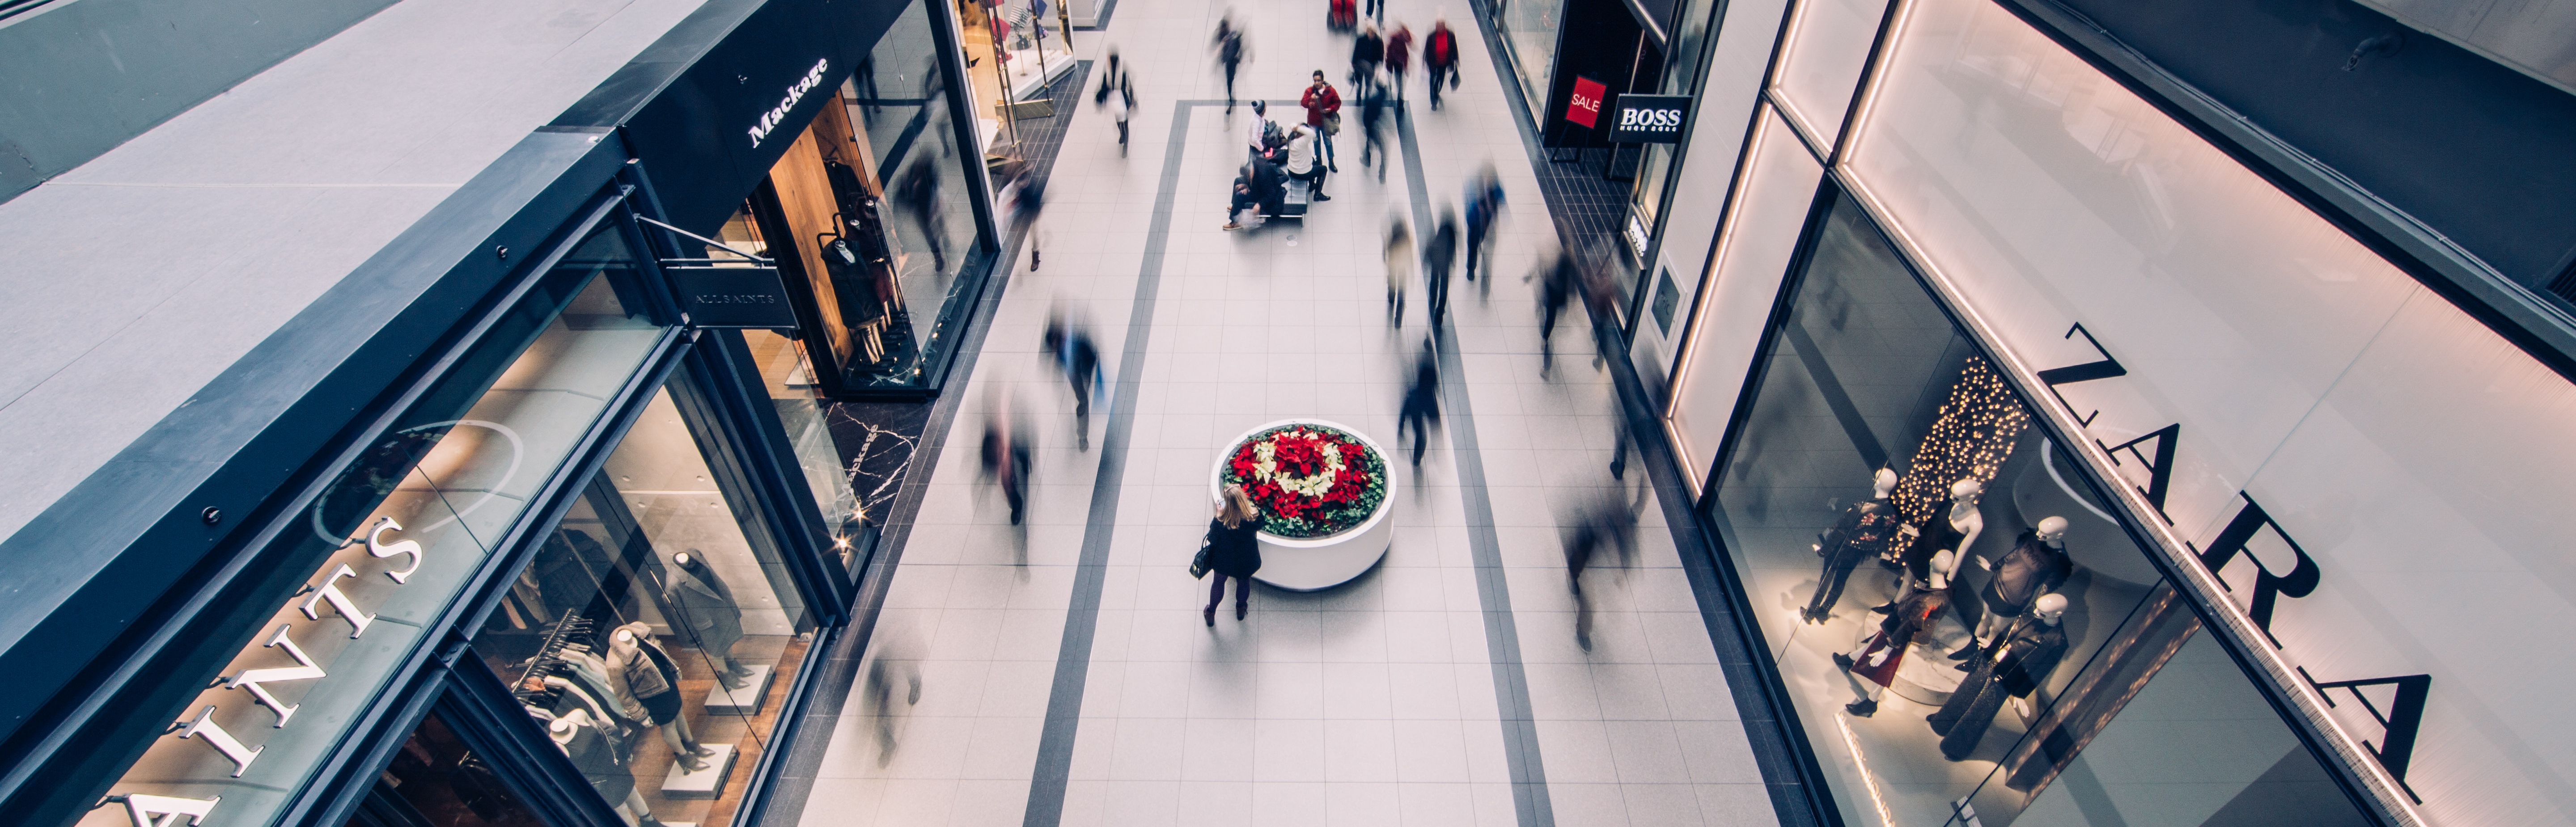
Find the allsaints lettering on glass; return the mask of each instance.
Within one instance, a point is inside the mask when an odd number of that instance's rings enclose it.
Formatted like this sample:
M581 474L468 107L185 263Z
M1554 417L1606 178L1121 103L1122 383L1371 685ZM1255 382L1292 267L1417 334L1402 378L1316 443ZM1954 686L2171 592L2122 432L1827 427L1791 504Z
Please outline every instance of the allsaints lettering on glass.
M271 688L277 684L324 679L328 672L293 636L295 625L286 622L244 653L274 648L294 665L247 668L216 680L212 689L243 691L274 716L273 730L287 727L301 705L282 701ZM340 581L360 576L348 563L332 564L289 600L288 605L313 622L323 620L326 612L349 625L351 640L362 637L377 617L361 609L340 586ZM135 827L194 827L212 814L221 797L200 799L128 793L109 795L101 804L121 804ZM220 705L206 703L190 717L173 723L166 736L202 742L232 765L231 777L240 778L261 755L266 746L252 746L213 719ZM424 550L415 540L386 541L386 534L404 529L393 517L383 517L342 548L363 543L369 555L377 559L406 557L407 566L380 572L399 587L418 571L425 558Z
M757 148L770 133L779 125L801 100L803 96L822 83L823 76L828 67L828 58L817 61L809 71L790 86L778 104L764 112L748 132L753 147Z

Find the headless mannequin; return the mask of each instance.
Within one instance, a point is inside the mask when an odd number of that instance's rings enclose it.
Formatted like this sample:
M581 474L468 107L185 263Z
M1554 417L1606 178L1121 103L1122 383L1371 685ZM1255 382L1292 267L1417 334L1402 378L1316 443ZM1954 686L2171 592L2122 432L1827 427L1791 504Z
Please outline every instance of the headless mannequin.
M1887 500L1899 481L1893 470L1881 468L1874 474L1872 499L1851 504L1835 525L1810 547L1822 557L1823 569L1814 593L1801 618L1810 623L1823 623L1829 618L1853 569L1863 562L1884 552L1894 538L1895 512Z
M1948 611L1949 573L1955 566L1955 558L1948 550L1935 554L1930 566L1929 581L1896 604L1889 617L1850 654L1836 653L1832 658L1840 669L1862 680L1852 682L1858 698L1846 706L1846 712L1859 717L1869 717L1877 711L1879 698L1894 680L1907 651L1916 644L1927 642L1941 615Z
M692 772L704 770L707 766L702 757L712 755L713 751L699 744L691 732L684 715L679 714L679 697L675 680L661 680L659 688L648 684L640 695L636 690L637 680L628 676L642 674L646 669L661 673L662 665L657 662L658 647L645 639L650 627L640 622L620 627L611 634L608 662L612 683L618 687L621 701L630 715L646 726L657 728L681 766ZM654 652L647 654L646 646L655 646Z
M2062 594L2043 594L2032 601L2030 613L2013 619L1994 644L1982 651L1969 678L1954 691L1949 701L1928 719L1934 732L1942 734L1941 749L1947 760L1960 761L1971 756L2007 699L2021 717L2029 718L2028 699L2060 664L2069 646L2059 623L2068 603Z
M2022 564L2038 566L2043 570L2031 575L2039 578L2024 599L2035 607L2037 599L2053 593L2062 583L2071 569L2071 562L2066 559L2063 539L2069 524L2063 517L2052 516L2040 520L2031 535L2042 548L2026 552L2017 544L2015 551L2005 556L2007 568ZM1996 597L2009 599L2010 595L1998 594L1998 585L1990 583L1988 587L1989 597L1984 603L1984 613L1975 633L1977 647L1985 645L2022 613L2025 607L2006 603L2000 604ZM2042 556L2031 552L2053 553L2053 559L2015 560L2016 556L2029 557ZM1981 557L1975 560L1981 569L1996 571L1996 565ZM2059 605L2062 613L2064 600L2060 598Z
M641 796L628 769L617 760L615 747L609 743L586 711L577 709L558 717L547 726L550 739L567 754L601 794L615 802L613 808L629 827L658 827L662 823L650 812L648 803Z
M1935 519L1945 521L1948 534L1957 535L1957 542L1933 547L1931 568L1938 569L1945 579L1954 570L1956 557L1967 555L1967 549L1972 548L1983 528L1982 514L1977 507L1983 484L1973 478L1962 478L1951 485L1950 505L1945 514L1935 515ZM1903 580L1899 595L1889 604L1874 610L1883 612L1911 597L1919 586L1916 580ZM1950 553L1952 562L1946 565L1940 562L1943 551ZM1927 536L1924 542L1937 542L1937 537Z
M752 670L733 657L732 649L743 636L740 607L729 587L694 549L675 554L673 560L683 574L669 582L665 590L666 600L679 610L685 628L681 635L704 654L722 662L716 680L728 690L740 688Z

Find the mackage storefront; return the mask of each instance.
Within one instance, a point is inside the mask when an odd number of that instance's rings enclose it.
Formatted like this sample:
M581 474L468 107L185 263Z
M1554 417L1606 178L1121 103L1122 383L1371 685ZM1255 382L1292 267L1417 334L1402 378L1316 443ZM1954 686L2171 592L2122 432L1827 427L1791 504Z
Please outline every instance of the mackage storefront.
M0 808L7 823L208 827L298 825L638 827L756 823L826 648L844 627L870 539L821 414L828 397L870 387L933 393L995 251L979 154L973 150L946 3L745 2L705 6L552 125L529 137L459 195L515 194L437 214L463 228L501 204L492 237L442 239L425 220L412 253L473 252L407 288L424 297L364 337L348 364L375 384L320 385L223 465L222 478L269 480L161 521L7 653L11 663L70 662L9 703L12 753ZM70 497L11 542L42 545L49 527L74 524ZM342 286L355 316L391 288Z
M1870 42L1880 16L1804 14L1768 73L1707 269L1672 357L1665 426L1724 550L1721 558L1826 821L1857 825L2565 824L2575 740L2544 690L2570 671L2548 653L2549 630L2572 611L2561 478L2576 461L2576 384L2361 236L2335 224L2002 4L1989 0L1899 0L1872 55L1793 41Z

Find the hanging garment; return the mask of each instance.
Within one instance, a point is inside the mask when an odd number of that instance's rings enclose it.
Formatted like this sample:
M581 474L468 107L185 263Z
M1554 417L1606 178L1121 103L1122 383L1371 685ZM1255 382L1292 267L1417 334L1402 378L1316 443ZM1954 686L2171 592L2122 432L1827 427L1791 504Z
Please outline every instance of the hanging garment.
M1941 749L1948 761L1963 760L1972 754L2008 698L2030 696L2057 667L2069 647L2063 627L2026 617L2017 620L2011 632L1980 653L1969 677L1961 683L1941 709L1928 718L1934 732L1942 734Z
M603 799L612 802L624 802L634 788L635 780L617 750L598 729L585 723L575 725L571 740L559 745Z
M2027 611L2031 602L2040 595L2056 591L2072 573L2073 563L2060 544L2038 540L2034 530L2024 530L2017 539L2016 546L1996 565L1993 578L1988 581L1981 594L1990 612L2005 615L2020 615Z

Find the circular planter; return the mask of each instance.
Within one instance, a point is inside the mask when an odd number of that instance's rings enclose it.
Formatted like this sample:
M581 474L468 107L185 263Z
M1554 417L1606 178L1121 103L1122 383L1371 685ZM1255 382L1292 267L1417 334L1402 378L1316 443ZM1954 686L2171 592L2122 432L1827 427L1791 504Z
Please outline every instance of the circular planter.
M1376 454L1386 471L1386 494L1374 512L1358 525L1335 534L1308 538L1287 538L1264 531L1257 534L1263 565L1252 578L1265 584L1290 591L1318 591L1346 583L1371 569L1391 547L1393 524L1388 518L1399 487L1388 451L1355 428L1320 419L1291 419L1267 423L1249 430L1228 442L1214 463L1210 484L1211 504L1220 503L1229 459L1252 437L1282 426L1303 424L1330 428L1349 435Z

